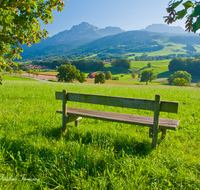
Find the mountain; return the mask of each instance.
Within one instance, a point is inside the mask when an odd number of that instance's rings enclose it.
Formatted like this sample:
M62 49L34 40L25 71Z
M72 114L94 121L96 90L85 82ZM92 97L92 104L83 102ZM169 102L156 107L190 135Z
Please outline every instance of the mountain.
M179 26L170 26L163 24L153 24L148 26L143 30L151 32L166 33L180 34L184 34L186 33L183 28L182 28Z
M181 55L186 53L185 47L189 44L193 46L193 44L199 53L200 38L196 36L189 36L184 34L176 34L173 32L178 32L185 31L179 27L175 27L163 25L155 25L149 26L145 29L151 30L155 29L157 32L150 32L146 30L142 30L132 31L123 32L120 28L114 27L107 27L103 29L94 26L84 22L80 24L72 27L71 30L61 32L46 40L37 45L41 47L34 51L35 45L31 50L33 51L28 53L22 55L23 59L29 60L34 59L47 58L55 59L60 58L64 59L67 58L71 59L87 57L96 54L97 58L104 57L110 56L116 57L120 57L124 55L139 53L147 53L159 51L164 49L164 55L166 51L169 54L176 54L176 52L182 52ZM164 31L170 31L174 33L161 33L162 30L167 27L171 28ZM159 26L161 27L159 30Z
M79 54L86 53L93 53L93 54L101 52L102 53L110 53L121 54L133 52L141 52L156 51L160 50L164 47L157 42L156 40L163 38L162 34L160 34L144 31L127 31L129 32L124 32L119 34L108 36L95 40L89 43L83 45L75 49L70 52L71 54L76 53L81 53Z
M31 46L33 47L28 47L25 45L22 46L24 50L24 52L22 55L23 57L28 53L41 50L42 53L43 51L47 46L51 46L61 44L68 47L68 50L72 49L81 45L84 43L91 42L91 41L105 36L118 34L125 31L118 27L107 27L103 29L101 29L88 23L84 22L81 23L81 24L73 26L70 30L66 30L59 33L51 37L46 38L46 40L42 40L39 44L33 45ZM72 42L76 42L76 46L74 46ZM72 45L70 49L70 44Z

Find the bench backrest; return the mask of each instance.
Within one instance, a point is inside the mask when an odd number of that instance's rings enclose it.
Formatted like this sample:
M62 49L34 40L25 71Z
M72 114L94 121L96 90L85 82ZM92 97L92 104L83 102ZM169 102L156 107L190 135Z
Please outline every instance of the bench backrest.
M131 108L137 109L150 110L155 111L155 100L149 99L139 99L135 98L117 97L113 96L97 95L89 94L75 93L67 92L67 94L65 90L62 92L56 92L56 99L70 101L87 103L104 105L120 107ZM174 113L178 113L178 102L166 101L160 101L160 106L159 111L166 112ZM159 96L161 95L157 95L155 96Z

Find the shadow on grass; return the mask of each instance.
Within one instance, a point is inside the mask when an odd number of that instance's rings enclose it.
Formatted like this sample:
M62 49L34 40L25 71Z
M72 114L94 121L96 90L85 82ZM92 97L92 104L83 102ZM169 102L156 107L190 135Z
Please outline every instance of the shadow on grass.
M156 78L167 78L172 74L174 73L170 71L164 71L166 72L160 73L156 76L158 77Z

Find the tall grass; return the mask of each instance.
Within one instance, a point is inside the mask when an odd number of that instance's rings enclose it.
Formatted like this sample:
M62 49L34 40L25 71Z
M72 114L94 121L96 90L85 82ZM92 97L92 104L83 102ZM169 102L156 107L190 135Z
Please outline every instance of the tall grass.
M200 116L200 88L180 88L148 87L92 85L80 84L44 83L5 81L3 86L0 87L0 173L0 189L200 189ZM144 127L96 120L83 118L78 128L74 126L74 123L68 123L66 133L61 133L61 128L62 122L61 115L56 114L56 110L62 108L62 102L55 99L55 91L60 91L66 89L70 92L75 92L141 98L154 99L155 94L160 94L162 100L179 101L179 114L162 113L160 117L180 119L179 131L169 131L165 139L159 141L158 150L151 150L151 140L148 136L148 128ZM95 109L104 111L121 112L125 113L152 116L153 112L79 103L69 102L67 106L89 109Z

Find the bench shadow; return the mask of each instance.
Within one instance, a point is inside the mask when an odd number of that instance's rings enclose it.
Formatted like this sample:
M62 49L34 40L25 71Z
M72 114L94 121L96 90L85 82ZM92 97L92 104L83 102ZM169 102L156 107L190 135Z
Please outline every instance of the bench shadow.
M95 143L95 146L98 146L106 149L108 147L114 147L114 152L115 150L116 154L122 152L123 150L126 154L131 155L144 156L149 154L154 150L151 146L151 139L150 141L145 139L138 141L139 140L135 137L134 137L130 139L127 135L123 135L118 138L114 136L109 132L101 131L103 132L97 131L91 131L93 132L88 131L84 133L82 133L78 131L72 130L72 128L77 128L72 124L68 124L65 132L62 132L62 126L54 126L53 128L49 129L42 128L40 131L41 132L43 136L50 140L54 140L58 141L62 138L64 138L66 142L80 142L85 145L91 145ZM159 137L158 141L158 145L160 144L161 140ZM32 135L32 131L30 134L28 133L27 135Z
M58 141L61 137L62 136L68 142L80 142L85 145L90 145L94 144L95 141L95 146L103 147L104 148L113 146L115 151L117 153L124 151L126 154L133 155L144 156L149 154L152 152L151 143L145 139L139 142L138 142L137 138L134 138L127 140L127 135L124 135L120 137L122 138L111 137L111 135L109 132L105 132L93 131L91 134L90 130L83 134L77 131L78 132L75 131L71 132L71 128L75 128L76 127L72 124L68 124L66 130L67 131L63 133L61 129L62 129L62 126L58 127L55 127L49 130L45 130L45 129L42 130L42 134L48 139L52 139L53 138Z

